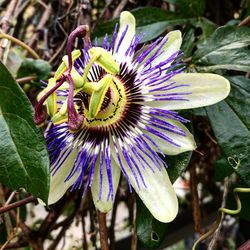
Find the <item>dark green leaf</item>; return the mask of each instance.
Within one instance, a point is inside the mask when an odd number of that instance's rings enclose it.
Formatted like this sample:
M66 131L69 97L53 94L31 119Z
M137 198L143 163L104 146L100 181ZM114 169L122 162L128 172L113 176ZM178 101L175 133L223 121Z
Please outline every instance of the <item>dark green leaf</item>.
M33 195L40 198L47 203L47 199L49 187L49 161L46 147L41 130L36 128L33 121L33 110L29 101L3 64L0 64L0 72L1 76L0 83L0 163L0 181L11 189L16 190L20 188L24 188Z
M229 96L226 100L226 101L229 105L231 107L248 129L250 129L250 80L243 76L236 76L232 77L226 77L230 80L231 84L231 91Z
M17 73L17 78L33 75L35 74L37 76L38 80L45 80L49 78L51 71L51 67L49 63L45 61L41 60L37 60L29 58L28 58L24 60L23 61Z
M250 71L250 55L249 51L250 39L250 28L246 27L223 26L219 28L206 40L201 44L198 45L198 49L194 55L194 61L196 65L200 66L198 71L213 71L219 69L235 70L246 71L246 72Z
M201 34L199 36L199 40L197 41L201 42L206 41L209 36L216 30L217 26L216 24L207 19L203 17L201 18L194 18L190 19L190 24L191 22L192 26L196 28L196 32L199 27L201 30Z
M224 101L217 104L206 108L208 115L210 121L215 135L219 144L223 151L226 156L228 162L233 169L248 186L250 186L250 172L249 163L250 141L250 132L246 126L234 110Z
M231 175L233 173L233 169L232 168L229 164L226 158L224 156L215 162L214 171L215 169L215 177L216 181L220 181L223 182L224 178Z
M149 248L154 248L159 247L161 243L165 236L168 224L157 221L151 214L140 199L141 198L137 197L137 211L136 222L137 234L138 238L143 245Z
M165 1L178 6L179 11L183 16L188 17L193 17L197 16L198 17L203 15L205 10L205 0L165 0Z
M190 28L190 26L187 32L183 34L183 42L181 47L181 51L182 51L185 57L190 57L192 55L192 51L195 45L195 39L194 28Z
M192 153L193 152L187 152L174 156L166 156L165 160L168 166L169 166L167 170L168 173L171 181L172 183L183 173L187 166L190 160Z

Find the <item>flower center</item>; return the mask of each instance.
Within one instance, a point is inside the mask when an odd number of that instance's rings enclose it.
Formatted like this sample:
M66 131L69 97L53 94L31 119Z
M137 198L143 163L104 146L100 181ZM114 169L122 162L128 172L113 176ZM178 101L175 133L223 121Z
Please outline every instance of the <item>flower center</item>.
M89 106L90 96L82 91L78 93L75 97L75 102L78 108L78 113L84 115L85 119L83 123L82 128L86 128L105 127L109 126L117 122L121 119L126 108L126 101L127 103L125 89L123 83L117 78L119 77L114 76L113 80L109 88L101 105L101 108L98 114L93 118L91 116L89 110Z

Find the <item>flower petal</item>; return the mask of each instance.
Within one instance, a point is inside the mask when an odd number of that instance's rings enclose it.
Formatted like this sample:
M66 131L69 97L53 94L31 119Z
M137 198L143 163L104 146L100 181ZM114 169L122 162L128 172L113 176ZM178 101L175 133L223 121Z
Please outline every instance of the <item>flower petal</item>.
M128 50L134 38L135 34L135 19L133 15L129 12L127 11L123 11L120 16L120 25L119 29L115 43L114 50L114 56L117 61L122 63L123 62L127 61L128 59L125 55L127 50ZM130 55L130 57L132 61L132 57Z
M93 184L92 182L91 189L92 195L94 203L96 208L102 212L108 212L112 209L114 201L114 197L112 200L112 197L110 193L110 184L108 179L107 170L105 166L101 166L104 167L102 172L101 174L101 168L100 159L98 159L95 166ZM121 171L119 167L115 165L116 166L113 165L111 166L112 174L113 196L116 197L115 196L118 186L120 178ZM101 199L100 197L100 185L102 185L102 186ZM100 182L100 175L102 174L102 184Z
M148 188L142 188L139 190L137 186L131 181L131 183L137 193L145 205L156 219L160 221L165 223L170 222L175 218L178 212L178 201L173 187L166 170L163 166L161 170L157 169L154 174L151 170L147 169L143 172L143 177Z
M68 188L72 186L76 180L80 172L76 172L74 176L72 176L69 180L65 181L65 180L73 166L78 153L78 149L74 149L70 154L65 160L63 164L58 169L54 175L51 175L50 180L50 186L48 202L49 205L55 203L65 194L68 189Z
M179 99L165 100L161 100L145 102L145 106L146 105L153 107L161 108L167 110L175 110L188 109L206 106L214 104L226 98L230 91L230 84L228 80L220 75L208 73L182 73L174 76L168 81L175 82L180 87L171 89L173 90L168 90L167 94L176 94L177 97L181 93L185 93L182 95L183 99Z
M162 153L166 154L167 155L176 155L187 151L191 151L195 149L196 148L196 144L193 136L185 126L180 122L169 119L160 119L164 120L177 128L181 129L185 134L185 136L184 136L180 134L168 131L155 127L152 128L155 130L151 131L150 129L145 129L143 130L144 134L150 137L158 146ZM160 136L163 135L169 138L172 142L172 143L165 140ZM155 147L155 151L159 151L156 149Z
M140 74L145 75L144 72L149 70L149 68L153 69L155 65L160 66L166 68L164 69L168 68L179 53L179 51L182 41L181 33L179 30L175 30L168 33L159 43L156 41L150 45L144 50L142 52L135 60L135 66L137 70L137 72L142 73Z
M162 41L156 48L156 51L160 45L167 39L167 40L160 50L159 52L159 56L156 57L151 64L152 67L158 64L159 64L169 58L173 55L175 54L175 56L173 59L177 56L177 52L178 52L181 46L182 42L182 35L180 31L178 30L174 30L176 31L172 31L167 34ZM165 68L168 65L164 65Z
M119 142L116 147L116 152L111 153L117 165L118 164L122 170L128 181L129 186L131 185L135 190L144 203L145 205L156 219L162 222L169 222L173 220L176 216L178 212L178 201L173 187L171 183L166 170L161 161L158 161L157 166L152 160L154 156L148 157L151 152L146 150L143 152L147 151L147 155L142 152L139 148L135 149L132 145L126 146L124 141L118 140ZM121 149L124 145L125 148Z

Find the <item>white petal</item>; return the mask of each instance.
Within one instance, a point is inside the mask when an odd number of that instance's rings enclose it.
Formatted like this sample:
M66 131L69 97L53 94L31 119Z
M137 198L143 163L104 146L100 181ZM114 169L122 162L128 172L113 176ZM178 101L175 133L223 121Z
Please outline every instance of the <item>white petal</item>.
M159 148L164 154L169 155L176 155L187 151L191 151L195 149L196 148L196 144L193 136L185 126L180 122L174 120L166 119L167 122L185 131L186 136L179 135L172 132L166 131L162 129L154 127L153 128L158 131L164 134L173 140L173 142L179 145L179 147L174 145L159 137L154 134L149 132L145 130L142 131L147 135L157 144Z
M182 36L180 31L179 30L175 30L168 33L162 40L149 54L140 64L136 66L138 68L138 72L142 71L142 73L145 68L144 64L150 57L154 56L157 50L162 46L162 47L158 52L158 56L151 62L149 66L152 67L165 61L169 58L174 54L176 55L172 58L172 60L165 64L164 63L164 68L168 67L176 57L181 46L182 40ZM165 43L164 45L162 44Z
M79 174L77 171L74 176L67 181L65 181L73 166L73 165L78 153L78 149L74 149L66 159L64 162L53 176L51 174L50 181L50 186L48 202L49 205L55 203L65 194L68 189L68 188L72 186L76 180Z
M170 57L175 53L178 52L181 46L182 42L182 35L180 31L178 30L174 30L176 31L172 31L167 34L166 37L168 39L164 46L161 48L160 53L163 52L163 53L154 60L151 65L152 67L166 60ZM165 68L168 65L164 65ZM157 45L160 46L160 45L161 44Z
M135 35L135 19L133 15L129 12L127 11L123 11L120 16L120 24L119 29L115 43L114 50L115 56L114 54L115 59L119 62L125 62L125 60L131 59L132 61L132 57L126 57L125 54L127 50L130 46L133 39ZM128 29L120 44L119 43L122 36L127 27L128 25ZM118 48L118 52L116 52L117 48Z
M178 74L170 79L171 82L175 82L178 84L185 84L190 86L183 86L167 91L167 93L172 93L191 92L191 94L184 95L187 100L181 100L159 101L153 101L147 102L144 104L153 107L161 108L167 110L175 110L188 109L206 106L214 104L226 98L230 91L230 84L228 80L220 75L207 73L182 73Z
M99 200L100 180L100 166L99 161L98 159L95 168L94 177L93 182L91 186L91 190L94 203L96 208L102 212L107 212L111 210L113 206L113 201L111 197L111 195L107 201L107 199L110 190L109 189L109 183L106 170L105 164L104 163L103 172L102 195L100 200ZM112 162L112 179L114 196L114 198L119 184L120 176L121 171L119 167Z
M131 150L132 149L126 149L127 153L131 155L137 164L143 178L146 188L144 185L136 168L132 171L127 162L123 156L120 147L118 147L118 153L114 152L112 155L118 165L123 168L131 185L135 190L145 205L156 219L162 222L169 222L173 220L176 216L178 212L178 201L173 187L170 181L166 170L162 163L160 171L151 160L146 155L142 153L143 157L151 167L150 169L145 163L143 167L141 164ZM117 154L119 154L122 163L122 167L119 163ZM137 182L133 172L137 172ZM138 186L138 181L140 184L140 189ZM154 171L153 173L152 168Z
M176 216L178 212L178 201L174 189L166 171L165 167L162 167L161 171L157 169L154 174L151 170L147 169L143 173L143 177L146 183L147 188L141 188L139 191L137 187L134 183L131 183L139 196L143 202L150 211L155 218L160 221L166 223L172 221Z

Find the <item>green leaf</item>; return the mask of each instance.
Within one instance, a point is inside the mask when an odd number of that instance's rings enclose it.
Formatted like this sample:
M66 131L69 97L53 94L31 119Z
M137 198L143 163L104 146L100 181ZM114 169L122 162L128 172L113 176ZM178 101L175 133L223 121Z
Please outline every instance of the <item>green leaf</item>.
M169 167L168 167L167 171L169 175L170 179L172 183L184 172L190 160L192 154L193 153L189 151L178 155L176 156L166 156L165 161Z
M163 0L169 3L177 5L180 13L184 16L187 17L192 17L196 16L198 17L203 15L205 11L205 0Z
M150 248L154 248L159 247L161 243L165 236L168 224L160 222L153 217L150 212L145 206L137 196L137 215L136 220L137 234L138 238L143 245ZM169 167L167 170L170 178L171 182L174 182L181 174L186 168L188 164L191 157L192 152L187 152L174 156L168 156L164 159L167 163Z
M223 26L219 28L206 40L201 44L198 45L198 49L193 56L194 62L198 67L198 71L213 71L218 69L235 70L243 71L247 72L250 71L250 55L248 46L250 45L250 28L246 27Z
M159 247L161 243L165 236L168 224L157 221L151 214L147 208L145 206L138 196L137 197L137 210L136 221L137 235L140 242L145 246L149 248L155 248Z
M35 74L37 76L38 80L45 80L49 78L51 71L51 65L47 62L42 60L36 59L26 58L28 59L23 60L19 69L17 73L17 78L33 75Z
M21 89L16 83L4 65L1 62L0 67L1 80L0 78L0 160L0 182L4 184L8 187L14 190L21 188L25 189L33 195L40 198L45 202L47 202L49 187L49 161L45 143L41 130L36 128L33 121L33 110L29 101Z
M225 156L223 155L220 159L215 162L214 171L215 169L215 177L216 181L218 181L223 182L224 178L231 175L233 173L233 169L232 168L229 164Z
M206 108L209 119L218 142L227 159L228 162L235 172L239 175L241 179L246 185L250 186L250 172L249 163L250 141L250 132L244 123L240 118L237 112L231 108L231 106L224 101L217 104ZM242 96L243 100L247 96ZM231 92L234 92L233 88Z
M231 77L227 77L228 79L231 83L231 91L229 96L226 100L226 101L229 105L235 112L248 129L250 129L250 80L243 76L235 76Z

